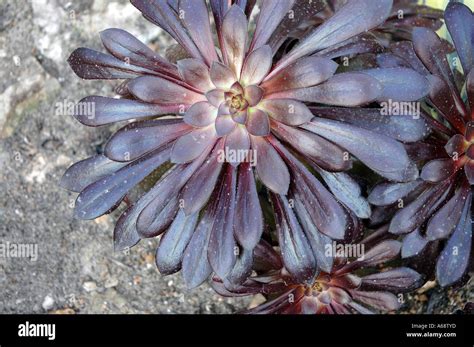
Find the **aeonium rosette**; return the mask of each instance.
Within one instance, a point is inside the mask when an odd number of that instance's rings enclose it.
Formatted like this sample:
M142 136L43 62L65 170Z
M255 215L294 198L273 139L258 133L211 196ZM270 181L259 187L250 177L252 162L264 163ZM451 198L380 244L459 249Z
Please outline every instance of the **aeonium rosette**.
M265 0L261 2L253 34L249 30L249 19L254 6L252 1L210 1L217 44L215 44L207 4L204 0L144 1L133 0L134 4L146 18L168 32L187 53L188 58L171 63L124 30L110 29L102 32L101 39L109 55L81 47L72 53L69 62L76 74L85 79L124 79L119 99L96 96L87 97L81 102L94 102L94 117L78 112L75 117L85 125L98 126L121 121L134 120L111 137L102 154L75 164L66 173L62 182L65 187L80 193L76 201L75 214L80 219L94 219L115 209L133 188L152 173L160 176L157 182L121 215L115 229L115 245L117 249L131 247L141 239L162 235L156 257L159 270L166 275L182 269L187 286L194 287L205 281L213 271L223 279L240 266L250 267L252 252L266 227L261 205L269 203L263 197L270 194L286 205L289 196L299 207L298 220L292 220L294 227L279 235L281 244L293 245L283 253L283 260L296 278L312 278L318 270L320 256L315 237L342 240L355 237L363 230L359 219L370 216L370 208L355 180L343 172L351 167L351 154L380 175L395 181L406 181L416 178L418 173L398 138L408 132L414 141L424 136L424 123L413 120L402 126L374 112L360 121L350 111L346 118L330 117L326 111L315 117L306 104L351 107L372 103L392 96L414 100L426 95L426 78L409 68L382 69L336 74L337 64L327 56L336 57L347 53L344 47L349 40L382 23L390 12L392 1L353 0L298 43L289 53L278 60L274 58L278 45L271 35L287 35L275 30L289 12L296 12L305 2ZM390 136L379 132L381 123L393 126ZM398 90L398 83L408 80L412 83L406 90ZM308 165L319 173L324 184L309 171ZM314 231L301 225L315 225ZM352 54L357 54L357 48L350 48Z

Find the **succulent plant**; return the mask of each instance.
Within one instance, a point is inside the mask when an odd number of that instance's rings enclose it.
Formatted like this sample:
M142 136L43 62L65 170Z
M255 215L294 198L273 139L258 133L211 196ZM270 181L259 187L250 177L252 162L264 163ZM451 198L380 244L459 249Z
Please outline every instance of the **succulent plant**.
M407 183L383 183L375 187L368 198L371 203L380 207L375 214L375 219L390 221L389 231L394 234L403 236L402 255L406 258L422 256L425 263L436 264L436 278L442 286L451 285L461 280L468 271L472 257L472 185L474 181L474 134L473 125L474 87L473 56L474 34L473 30L474 18L470 9L461 3L449 3L445 13L445 21L461 64L451 64L451 50L434 31L426 28L414 28L413 33L413 42L399 42L391 46L391 52L379 60L383 65L411 67L426 75L430 82L430 93L423 116L430 125L432 134L423 141L409 146L412 157L423 165L420 179Z
M88 96L80 101L74 115L83 125L95 127L124 122L104 146L102 153L72 165L60 181L65 188L78 193L74 214L78 219L95 219L125 205L113 232L116 250L134 247L141 239L160 237L155 259L160 272L166 275L181 271L187 286L192 289L210 278L213 288L222 295L237 296L263 294L267 301L248 313L368 313L393 311L400 307L400 294L413 290L435 274L442 287L463 282L472 260L472 183L474 179L474 82L473 72L474 18L470 9L457 2L449 4L443 16L454 45L434 33L442 26L442 12L409 0L208 0L130 0L146 19L163 29L176 41L174 57L161 55L122 29L107 29L100 34L106 53L79 47L68 60L75 73L83 79L119 80L116 97ZM328 247L335 245L366 248L361 258L327 253ZM415 116L405 109L395 114L383 112L393 104L422 106ZM453 52L457 52L460 64L454 63Z
M401 242L394 240L386 240L377 244L366 251L363 258L354 259L350 261L344 257L338 257L329 272L322 271L310 281L302 282L295 281L282 264L280 255L266 242L261 242L255 250L255 274L239 286L218 278L213 279L212 286L218 293L224 296L241 296L262 294L267 298L266 302L245 312L256 314L343 314L360 313L364 314L393 311L398 309L403 301L401 294L415 289L421 282L421 275L407 267L386 268L382 271L375 268L398 257L401 249ZM364 239L360 244L364 246Z

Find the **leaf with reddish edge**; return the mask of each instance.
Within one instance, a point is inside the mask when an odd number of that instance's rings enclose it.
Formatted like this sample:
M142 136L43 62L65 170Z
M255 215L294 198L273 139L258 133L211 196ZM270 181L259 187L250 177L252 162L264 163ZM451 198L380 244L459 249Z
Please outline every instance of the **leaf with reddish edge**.
M416 101L423 98L428 94L429 90L428 80L422 75L412 69L398 67L394 68L378 68L361 71L377 79L383 85L383 91L378 100L383 101L391 100L396 102L403 101L405 102Z
M428 187L425 191L420 194L418 198L397 212L390 222L389 232L396 234L404 234L412 231L419 227L426 219L431 211L432 208L440 198L443 192L449 191L450 181L446 181L437 185Z
M105 145L104 154L109 158L115 161L122 162L129 162L134 160L155 149L173 141L182 136L190 132L192 128L179 119L164 119L162 120L154 120L139 122L135 122L125 126L116 132Z
M144 75L154 75L158 74L157 72L141 67L129 64L110 55L86 48L77 48L68 59L69 64L78 77L85 79L100 79L104 80L111 79L129 79Z
M365 33L349 39L336 45L331 46L315 54L315 56L324 57L330 59L346 56L353 56L357 54L370 53L377 53L383 51L383 47L378 41L375 36L369 33Z
M97 155L77 162L68 168L62 177L60 182L60 186L68 190L75 192L79 192L81 191L91 184L117 171L127 165L127 163L121 163L113 161L103 155Z
M470 196L470 185L464 184L458 188L456 192L453 196L430 220L427 226L425 238L430 241L448 237L455 228L459 222L462 214L466 199Z
M432 160L425 164L423 167L420 177L422 180L432 183L437 183L447 179L453 175L462 165L465 161L465 157L461 157L457 162L451 158L441 159Z
M310 111L316 116L327 118L348 123L372 131L382 133L395 139L406 143L419 141L425 138L429 133L429 129L426 123L422 117L417 118L409 115L383 115L383 109L355 108L351 109L335 107L323 107L314 106L310 107Z
M402 144L387 136L373 132L340 122L315 117L312 121L301 126L303 128L319 135L344 148L355 156L370 168L384 177L397 181L410 181L416 179L418 175L418 171L416 167L410 160Z
M256 160L257 160L256 170L260 179L268 189L278 194L286 195L288 191L290 183L290 175L287 167L275 148L264 138L255 136L254 136L250 136L251 139L252 149L256 150L257 156Z
M302 23L303 25L315 17L318 13L325 8L327 4L325 0L313 0L311 1L296 1L291 9L293 11L288 13L288 15L284 16L279 24L272 34L271 38L268 42L275 53L287 38L298 36L298 29Z
M216 135L219 137L225 136L231 133L235 130L237 124L233 119L231 115L225 114L221 114L223 115L218 115L215 121L215 125Z
M439 284L443 287L453 284L461 278L468 268L470 257L472 238L471 201L472 194L470 193L464 204L462 215L454 231L440 255L437 262L436 273Z
M332 240L327 236L318 231L314 224L313 220L301 201L298 199L294 199L296 215L312 249L314 258L315 258L317 267L322 270L329 273L332 269L333 263L333 257L329 255L328 257L326 254L326 247L332 243Z
M80 193L76 200L74 214L77 219L94 219L106 213L120 202L125 197L126 193L156 169L169 160L170 150L169 146L165 146L154 151L138 160L103 178L90 185Z
M365 252L364 256L356 260L349 263L340 269L336 271L337 274L341 274L350 273L360 268L374 266L391 260L395 258L400 254L402 243L398 241L394 240L386 240L381 242L369 250Z
M268 114L258 108L248 108L247 115L246 126L247 130L251 135L258 136L266 136L270 134L270 124Z
M254 263L253 268L257 271L263 271L278 270L282 268L283 266L280 255L273 248L268 242L263 239L260 239L259 243L255 246L253 254L254 254Z
M404 61L408 63L410 67L422 74L426 76L430 73L418 57L414 49L413 43L410 41L402 41L400 42L395 42L390 45L390 50L397 56Z
M133 223L134 219L133 216L134 212L134 206L130 207L122 213L115 226L113 240L114 238L114 250L117 251L128 249L136 245L141 239Z
M448 121L451 125L461 133L464 133L465 128L463 116L466 112L465 107L461 100L454 94L452 89L448 85L448 84L439 77L431 74L428 78L430 85L430 100L439 111L442 117Z
M256 26L252 41L250 45L249 51L254 51L266 44L282 20L292 8L295 3L295 0L282 1L280 0L268 0L261 3L260 11L256 22Z
M202 101L194 104L187 110L184 116L183 121L192 126L200 128L209 126L215 122L217 115L218 109L206 101Z
M194 232L192 237L185 250L182 262L182 274L187 288L190 289L197 287L203 283L213 271L209 263L207 255L208 249L209 237L216 215L215 208L210 208L205 210L204 216L203 216Z
M264 45L250 53L246 58L243 67L241 75L240 80L243 86L258 85L266 76L270 70L272 63L272 53L271 49L268 45Z
M235 157L232 155L228 156L226 155L224 159L227 162L236 167L242 162L253 160L250 156L250 141L249 136L244 126L236 126L230 134L226 135L225 142L225 146L228 153L236 153ZM245 157L242 161L241 153Z
M365 0L354 0L347 3L330 18L321 25L315 28L312 32L302 39L296 47L291 51L278 63L274 73L279 71L293 62L297 59L307 55L324 49L342 42L361 33L363 33L383 23L389 15L392 5L392 0L381 0L377 1Z
M159 209L155 218L151 224L144 226L139 217L136 223L136 227L138 234L141 238L152 238L164 233L173 221L179 209L178 201L176 197L168 196L162 196L161 199L162 204Z
M176 272L180 269L185 250L194 232L198 219L198 214L186 216L182 210L180 210L170 227L160 240L160 242L156 252L156 264L161 274L168 275Z
M465 153L465 152L469 146L469 143L464 136L460 134L457 134L452 137L451 137L447 143L444 148L450 157L454 157L457 153L458 157L461 153Z
M300 125L309 121L314 117L311 111L305 104L295 100L291 99L264 99L258 104L258 108L264 111L271 117L277 121L289 125Z
M406 235L403 239L402 244L401 255L402 259L408 258L419 255L425 248L429 242L428 240L421 235L419 229L415 229L415 230Z
M250 107L253 107L260 103L263 97L264 93L263 89L259 87L254 85L251 85L244 88L244 97L248 103ZM240 112L244 112L246 111L242 111Z
M166 1L131 0L131 2L142 14L145 18L163 29L175 39L193 58L202 59L201 53L187 33L180 20L177 13L176 8L173 7Z
M210 103L217 108L223 103L225 99L225 95L223 90L218 89L214 89L206 93L206 97L209 102Z
M471 10L465 4L450 2L446 8L445 13L445 22L448 30L456 48L456 50L462 64L465 75L467 75L472 69L474 65L474 33L473 29L474 23L474 16Z
M179 0L179 7L180 19L188 31L189 35L197 47L208 66L214 61L217 61L218 59L213 40L210 24L208 9L205 0Z
M181 77L185 82L200 91L205 93L215 88L211 80L210 75L209 69L202 61L195 59L182 59L177 62L178 70Z
M404 198L412 192L422 186L423 182L422 180L415 180L415 181L404 183L395 183L385 182L377 185L373 188L368 197L368 201L372 204L378 206L387 206L398 202L399 200Z
M373 292L354 290L350 290L350 293L354 300L360 302L373 308L379 311L385 312L398 310L400 308L401 304L398 299L398 297L391 293L387 292Z
M252 272L253 254L252 250L244 249L240 250L235 264L233 268L223 280L224 283L227 288L231 289L244 283L251 274Z
M205 128L201 128L194 130L178 139L174 144L171 155L171 162L176 163L187 163L199 157L205 150L213 145L217 140L217 136L214 125L211 125Z
M216 216L210 234L207 255L211 266L215 273L221 278L225 278L233 268L237 260L236 247L233 230L235 207L236 175L236 169L230 165L227 165L220 186L220 193L216 200Z
M210 73L210 77L214 85L219 89L226 91L230 89L237 79L235 73L227 66L219 62L213 62L211 66Z
M361 278L353 274L349 273L340 275L334 273L330 275L330 279L328 283L332 286L334 286L349 289L355 289L360 287L361 283ZM335 261L336 262L341 259L342 258L336 258Z
M318 173L319 173L337 199L355 213L358 218L369 218L371 214L371 209L369 204L365 198L362 195L361 189L357 182L349 175L343 172L337 172L333 173L317 168Z
M224 19L224 17L227 12L229 8L229 2L227 1L215 0L210 0L210 5L213 15L216 28L216 32L218 33L219 37L219 43L223 39L219 36L222 35L222 23Z
M382 95L383 87L381 83L376 79L363 73L355 72L339 73L322 84L312 87L289 90L273 93L266 97L270 99L280 99L284 98L295 99L301 101L318 103L337 106L360 106L374 101Z
M159 77L149 76L142 76L144 77L139 77L132 80L127 85L130 92L132 94L137 98L146 102L152 103L176 105L177 102L181 105L191 105L200 101L206 101L205 96L168 80Z
M170 200L177 196L180 190L203 163L207 159L212 147L210 147L203 152L198 158L189 164L183 165L178 165L172 168L150 191L151 197L145 194L146 200L142 205L141 199L138 202L139 206L134 213L134 225L142 235L154 235L162 226L162 219L161 212L168 204Z
M248 24L247 19L244 13L237 5L233 5L225 15L222 25L222 36L221 49L224 61L231 69L237 77L240 77L242 67L244 60L248 35Z
M187 106L183 107L177 104L161 105L146 103L134 100L109 98L100 96L88 96L80 101L74 109L74 117L80 122L85 125L94 127L132 119L139 119L153 116L166 115L171 113L178 114L182 110L186 110ZM92 105L91 109L88 107Z
M297 283L312 283L317 273L317 265L309 242L288 203L288 200L284 196L272 194L271 196L276 216L277 228L278 237L283 261L286 269L291 275Z
M136 37L122 29L111 28L105 30L100 33L101 40L107 51L120 60L128 62L133 65L138 66L161 73L161 74L168 75L174 78L179 78L179 74L175 66L162 57L136 38Z
M343 150L339 147L330 142L324 138L305 130L287 126L277 122L272 122L272 132L279 138L288 143L298 151L306 156L315 163L325 169L332 171L341 171L349 169L352 164L350 160L345 160L345 155Z
M420 284L421 276L418 272L406 267L397 268L376 273L362 277L362 285L361 289L382 290L392 291L397 293L410 291L416 288Z
M288 90L309 87L320 84L333 76L338 66L338 64L331 60L326 58L312 56L299 59L291 65L282 70L271 78L266 78L260 86L265 90L267 94Z
M238 180L236 200L236 206L234 220L234 234L237 241L244 249L253 250L260 240L263 230L263 215L259 200L252 168L249 163L242 163L239 168L238 175Z
M442 78L452 91L456 90L453 76L446 54L450 53L446 49L446 47L436 33L429 29L420 27L415 27L412 32L414 49L417 55L431 73Z
M280 143L272 135L267 138L286 162L292 172L292 176L294 179L294 186L305 207L310 214L318 230L325 234L333 239L343 239L348 225L348 217L346 212L331 193L317 180L313 174Z
M224 162L221 159L221 153L224 147L224 140L222 139L218 141L210 155L200 168L196 171L186 184L181 193L181 201L184 206L182 206L186 215L191 215L200 211L204 206L206 204L215 188L217 182Z

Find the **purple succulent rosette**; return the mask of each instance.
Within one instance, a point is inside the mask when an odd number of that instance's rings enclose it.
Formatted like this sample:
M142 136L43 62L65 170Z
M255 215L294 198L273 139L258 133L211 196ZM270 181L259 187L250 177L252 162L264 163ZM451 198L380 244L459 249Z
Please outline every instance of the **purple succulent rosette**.
M351 261L343 257L337 258L331 268L327 271L321 271L312 281L300 282L295 280L283 265L280 255L267 242L261 242L255 250L255 261L254 268L255 274L239 285L234 284L228 279L213 278L212 286L221 296L242 296L262 294L267 298L266 302L245 312L255 314L366 314L396 311L401 305L402 300L399 295L410 291L418 287L423 277L412 269L405 267L390 268L383 271L378 271L376 267L400 257L401 243L395 240L386 240L369 247L363 257ZM364 244L364 240L359 244Z
M369 197L369 201L377 207L372 218L375 222L386 221L390 223L389 232L403 236L402 254L404 258L414 257L425 263L435 264L436 277L440 285L447 286L459 282L468 271L472 257L472 185L474 181L474 130L473 112L474 108L474 74L473 70L474 56L474 18L470 9L459 3L449 3L445 13L445 21L455 47L462 69L451 69L449 55L452 51L432 30L425 28L414 28L413 33L413 42L406 41L391 45L391 53L379 58L379 63L383 66L397 66L412 67L427 77L430 82L430 92L427 106L423 113L424 118L430 126L432 134L426 140L407 146L412 157L423 164L420 179L407 183L383 183L375 187ZM403 201L403 208L399 208L399 201ZM465 97L462 92L464 86L466 91Z
M253 252L267 226L262 208L262 196L272 198L271 214L280 223L277 232L282 249L282 260L291 276L300 281L312 279L320 269L331 269L332 260L323 258L321 245L324 240L352 240L360 236L363 226L359 218L369 218L370 208L355 180L346 173L355 158L383 177L396 182L408 182L418 178L418 172L400 139L412 142L425 138L426 126L423 120L391 118L380 114L380 110L359 107L390 99L411 101L420 99L428 93L428 79L412 68L397 66L336 74L338 66L332 59L347 54L347 43L352 54L360 51L350 43L385 22L392 10L392 0L351 0L301 40L286 54L276 59L276 52L298 20L288 20L288 12L312 15L303 10L312 2L263 0L252 32L248 22L255 2L210 0L211 15L204 0L156 1L131 0L143 16L169 33L186 52L188 58L172 63L123 30L110 28L100 34L108 54L79 47L68 60L80 78L125 80L119 99L92 95L80 101L95 104L95 117L79 112L74 117L89 127L133 120L115 133L105 146L104 153L74 164L63 177L62 186L80 193L76 201L75 214L78 219L94 219L115 209L133 188L151 174L160 172L160 179L120 216L114 232L116 250L132 247L142 239L162 234L155 258L161 274L169 274L181 270L188 287L198 286L213 273L222 278L251 267ZM319 180L309 168L318 172ZM248 153L233 156L227 153Z

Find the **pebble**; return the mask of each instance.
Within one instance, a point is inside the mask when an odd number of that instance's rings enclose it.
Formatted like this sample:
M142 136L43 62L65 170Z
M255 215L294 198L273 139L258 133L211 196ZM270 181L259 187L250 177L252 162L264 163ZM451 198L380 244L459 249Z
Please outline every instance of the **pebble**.
M55 302L53 298L49 295L47 295L44 299L42 305L43 309L47 311L51 310L54 306Z
M83 289L87 292L91 292L97 290L97 285L96 283L92 281L88 281L83 283Z

